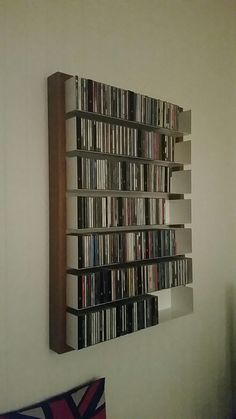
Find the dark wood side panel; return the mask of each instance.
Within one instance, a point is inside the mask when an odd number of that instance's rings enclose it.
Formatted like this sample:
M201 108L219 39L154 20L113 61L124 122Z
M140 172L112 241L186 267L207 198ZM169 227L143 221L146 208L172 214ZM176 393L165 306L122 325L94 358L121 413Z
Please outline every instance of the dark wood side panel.
M49 139L49 197L50 213L49 217L50 227L50 298L49 304L50 328L50 348L58 353L63 353L71 349L66 344L66 239L66 176L65 155L66 149L65 126L65 91L64 84L65 80L73 76L58 72L48 77L48 117Z

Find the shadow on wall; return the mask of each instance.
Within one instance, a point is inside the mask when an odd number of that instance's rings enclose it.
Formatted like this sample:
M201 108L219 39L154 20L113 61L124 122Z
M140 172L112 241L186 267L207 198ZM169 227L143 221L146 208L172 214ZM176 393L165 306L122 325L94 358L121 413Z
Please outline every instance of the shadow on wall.
M227 287L226 294L226 354L226 365L229 369L231 378L231 387L232 395L231 393L232 403L232 414L231 418L236 419L236 285L231 285Z

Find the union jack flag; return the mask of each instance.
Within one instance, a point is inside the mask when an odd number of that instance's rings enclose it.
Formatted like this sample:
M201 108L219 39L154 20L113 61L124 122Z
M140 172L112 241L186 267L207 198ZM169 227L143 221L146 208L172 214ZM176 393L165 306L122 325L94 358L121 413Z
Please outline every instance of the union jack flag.
M102 378L84 387L75 389L56 397L26 409L15 412L0 415L0 419L78 419L106 419L105 402L104 388L106 379Z

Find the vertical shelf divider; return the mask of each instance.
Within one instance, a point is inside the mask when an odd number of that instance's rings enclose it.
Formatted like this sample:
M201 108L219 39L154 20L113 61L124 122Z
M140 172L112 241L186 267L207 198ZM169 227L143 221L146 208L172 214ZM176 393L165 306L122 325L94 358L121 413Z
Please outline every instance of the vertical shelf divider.
M65 80L72 76L58 72L48 77L48 118L49 140L49 235L49 244L50 264L49 268L50 282L49 294L50 342L50 349L58 353L63 353L72 350L66 344L66 166L65 158L66 148L65 119Z

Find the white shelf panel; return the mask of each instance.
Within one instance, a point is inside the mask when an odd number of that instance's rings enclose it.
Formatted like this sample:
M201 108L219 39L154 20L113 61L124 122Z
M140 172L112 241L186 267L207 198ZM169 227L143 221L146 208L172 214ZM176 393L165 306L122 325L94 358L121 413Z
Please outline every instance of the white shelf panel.
M191 134L191 110L187 110L182 112L179 114L179 131L180 131L187 134Z
M70 313L66 313L66 341L68 346L74 349L78 349L78 337L79 339L78 332L78 328L79 330L78 323L78 317Z
M191 223L191 199L176 199L178 200L172 199L174 200L168 200L165 202L166 210L166 222L168 225L187 224Z
M191 286L181 286L159 291L151 294L158 296L159 312L159 325L167 321L174 319L193 313L193 290Z
M191 170L183 170L179 171L173 171L171 175L170 185L170 189L171 193L182 194L187 194L191 193Z
M176 254L187 254L192 252L192 230L189 228L180 228L175 230L176 250Z
M174 152L175 160L176 164L180 163L186 165L190 165L191 163L191 141L181 141L175 143Z

